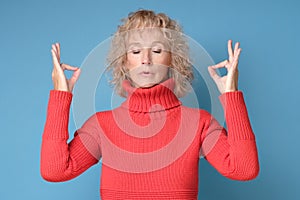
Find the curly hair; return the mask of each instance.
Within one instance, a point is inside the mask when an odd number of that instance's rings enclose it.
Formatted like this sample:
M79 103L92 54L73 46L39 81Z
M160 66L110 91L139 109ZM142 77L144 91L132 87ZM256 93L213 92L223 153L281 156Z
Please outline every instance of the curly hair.
M189 83L194 79L191 62L189 56L189 48L184 36L183 35L181 26L174 20L170 18L164 13L160 13L156 14L153 10L138 10L138 11L130 13L127 18L122 19L123 24L118 26L118 28L112 39L110 50L107 59L108 65L107 70L112 72L112 80L109 82L114 85L117 93L121 96L126 97L126 93L122 87L122 82L126 79L128 79L126 69L124 66L126 59L126 42L125 42L128 35L131 30L150 28L159 28L168 42L171 49L171 68L174 70L170 70L170 78L173 78L175 82L174 93L179 97L184 96L189 90Z

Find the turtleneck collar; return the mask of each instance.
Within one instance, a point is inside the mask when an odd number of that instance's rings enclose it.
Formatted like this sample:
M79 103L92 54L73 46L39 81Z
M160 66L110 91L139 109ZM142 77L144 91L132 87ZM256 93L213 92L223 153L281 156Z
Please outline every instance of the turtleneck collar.
M175 82L173 79L169 79L161 83L153 86L149 88L135 88L131 86L130 81L124 80L122 84L123 87L127 93L127 100L121 106L128 108L132 112L138 112L142 113L155 112L164 110L168 110L174 107L181 105L181 103L173 92L175 84Z

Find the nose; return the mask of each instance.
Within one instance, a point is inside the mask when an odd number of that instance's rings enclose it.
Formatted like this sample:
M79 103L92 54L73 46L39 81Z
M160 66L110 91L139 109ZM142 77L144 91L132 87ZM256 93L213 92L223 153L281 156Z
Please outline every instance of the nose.
M145 65L150 65L152 62L151 54L151 50L148 48L144 48L142 52L142 64Z

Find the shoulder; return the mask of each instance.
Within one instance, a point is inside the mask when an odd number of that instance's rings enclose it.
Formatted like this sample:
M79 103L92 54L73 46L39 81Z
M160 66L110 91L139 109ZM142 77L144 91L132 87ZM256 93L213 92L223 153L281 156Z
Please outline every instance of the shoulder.
M184 106L182 106L182 110L187 113L193 116L197 115L204 119L210 119L212 116L207 110L199 108L195 108Z
M108 111L100 111L96 112L88 117L85 121L83 125L83 127L86 126L93 126L98 125L104 120L102 119L107 119L111 112L113 111L110 110L106 110Z
M212 114L206 110L204 109L198 108L194 108L183 106L182 107L182 111L183 111L182 115L184 119L185 117L188 124L189 124L193 123L198 124L199 128L202 129L205 127L209 127L212 122L215 121L215 120Z
M105 110L103 111L99 111L94 114L96 116L99 118L102 118L111 114L112 112L112 110Z

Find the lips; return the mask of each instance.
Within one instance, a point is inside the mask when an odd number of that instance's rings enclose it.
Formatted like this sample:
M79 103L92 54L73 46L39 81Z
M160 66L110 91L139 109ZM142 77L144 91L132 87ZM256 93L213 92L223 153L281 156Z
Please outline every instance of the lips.
M141 76L146 76L146 77L154 75L152 74L154 73L147 71L143 71L139 73Z

